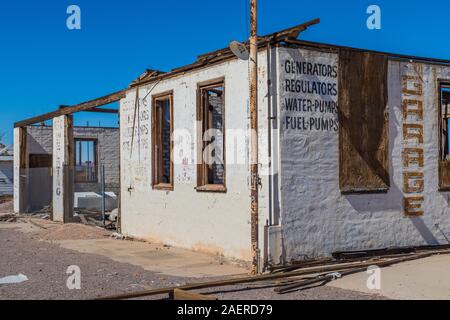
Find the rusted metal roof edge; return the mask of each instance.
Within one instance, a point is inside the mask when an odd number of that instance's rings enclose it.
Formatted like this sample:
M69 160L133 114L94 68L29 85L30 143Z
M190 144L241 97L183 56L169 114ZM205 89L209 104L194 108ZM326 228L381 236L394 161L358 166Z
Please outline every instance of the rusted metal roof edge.
M305 47L317 49L320 49L337 52L341 49L351 50L371 53L383 55L387 56L390 60L407 60L415 62L434 64L445 65L450 65L450 60L409 55L394 53L366 49L344 46L322 43L301 40L293 39L284 39L283 41L279 41L280 44L287 47L297 46L300 47Z
M344 46L300 40L286 38L284 39L267 40L259 43L259 51L265 50L267 45L287 47L297 47L307 49L312 49L324 51L339 52L340 49L345 49L378 54L387 56L391 60L396 60L417 62L431 64L450 66L450 60L424 57L392 53L380 51L357 48ZM231 52L229 48L225 48L212 52L217 55L213 56L209 54L201 55L202 59L191 64L178 68L166 73L144 81L132 83L128 88L133 88L144 85L167 79L204 68L211 67L224 62L237 59ZM203 58L207 56L211 56L211 59Z
M145 79L132 82L128 88L131 88L139 86L175 76L188 71L191 71L210 66L229 60L237 59L228 47L210 52L198 56L196 61L190 64L177 68L173 69L169 72ZM307 22L264 36L258 38L258 49L260 50L264 48L269 44L274 44L283 40L289 36L293 36L297 37L299 33L311 26L320 23L320 19L316 18ZM248 45L248 40L244 43Z
M49 120L57 116L71 114L76 112L89 110L124 98L127 92L134 88L182 75L199 70L203 68L212 67L218 64L237 59L228 47L218 50L214 51L198 56L198 60L191 64L176 68L169 72L159 74L153 77L148 78L145 75L143 81L135 81L130 84L128 88L103 97L92 100L76 105L61 109L15 123L13 127L22 127L39 122ZM294 39L290 37L291 35L303 31L309 26L321 22L318 18L305 23L259 38L258 51L264 51L268 45L275 46L304 48L324 51L339 52L340 49L354 50L358 51L385 55L391 60L395 60L417 62L431 64L450 66L450 60L413 56L351 47Z

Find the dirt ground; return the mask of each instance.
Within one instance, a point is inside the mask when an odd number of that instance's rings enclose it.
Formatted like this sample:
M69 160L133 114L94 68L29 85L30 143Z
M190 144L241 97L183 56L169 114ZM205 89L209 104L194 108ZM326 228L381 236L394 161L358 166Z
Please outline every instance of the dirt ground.
M246 272L243 267L222 259L167 246L132 241L116 240L109 238L110 232L94 227L72 224L62 225L43 220L22 218L13 223L0 222L0 278L20 274L26 275L29 280L18 284L0 285L0 300L23 299L53 300L58 299L91 299L106 296L205 281ZM303 300L322 299L332 300L339 299L359 300L364 299L385 299L381 296L368 294L326 286L317 287L280 296L274 292L269 283L231 286L200 291L222 299L242 300L293 299ZM81 271L81 290L69 290L66 284L69 276L66 272L69 266L77 265ZM153 299L168 299L165 295L150 298Z
M450 275L448 271L450 268L450 255L445 254L428 257L424 259L411 261L391 266L392 267L380 269L380 287L377 293L391 299L412 300L450 300ZM366 284L367 278L366 274L362 273L348 276L331 283L329 285L334 287L362 292L369 292Z

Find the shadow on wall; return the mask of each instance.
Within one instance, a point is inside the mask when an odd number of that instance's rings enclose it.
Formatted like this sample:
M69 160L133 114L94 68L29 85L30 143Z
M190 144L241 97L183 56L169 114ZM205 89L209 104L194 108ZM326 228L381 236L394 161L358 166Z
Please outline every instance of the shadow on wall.
M403 199L403 193L399 187L398 187L393 178L393 170L394 148L393 143L389 143L389 155L390 177L390 187L388 193L367 195L345 195L345 197L352 207L357 211L362 213L367 212L378 212L398 210L401 211L402 209L401 199ZM399 123L394 114L390 114L389 121L394 124L389 129L390 133L389 138L391 142L396 140L399 134Z
M426 225L422 218L420 217L412 217L410 218L409 218L412 223L421 235L425 242L429 245L440 245L440 243L436 238L431 231Z
M391 167L390 180L391 186L387 194L375 194L366 196L362 195L346 195L345 197L349 204L360 214L370 214L373 212L377 212L398 211L402 216L402 201L404 196L402 191L394 181L392 169L393 168L394 150L393 143L390 143L389 150L390 148L390 169ZM421 217L412 217L408 218L420 234L427 245L440 245L440 243ZM390 121L393 121L394 125L390 127L390 141L396 141L399 131L398 129L400 125L394 113L390 117Z
M28 134L27 135L27 152L30 154L50 154L42 147L41 143L37 142L35 138L32 135Z

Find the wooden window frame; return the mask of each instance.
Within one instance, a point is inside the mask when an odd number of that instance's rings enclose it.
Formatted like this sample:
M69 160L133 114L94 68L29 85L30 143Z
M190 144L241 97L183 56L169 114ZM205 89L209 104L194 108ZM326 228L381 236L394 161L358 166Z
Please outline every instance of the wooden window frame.
M98 147L98 140L97 138L93 138L77 137L79 138L74 138L74 146L75 152L73 152L74 166L74 183L92 184L96 184L99 183L99 168ZM77 152L77 142L93 142L94 144L94 156L93 158L95 162L95 169L96 167L95 175L95 179L91 181L81 181L77 180L76 169L77 164L76 160Z
M152 138L151 137L152 169L152 190L173 191L174 189L174 176L173 153L173 140L172 138L174 126L173 97L173 90L172 90L161 93L152 96L151 128L151 132ZM155 149L157 144L156 129L156 102L159 100L165 100L168 98L170 102L170 179L170 183L160 183L157 174L156 166L157 162Z
M225 77L222 77L198 83L197 86L197 139L197 187L195 188L197 192L204 192L225 193L227 192L226 181L226 176L227 172L226 167L226 114L226 86ZM222 123L223 139L223 169L224 171L223 184L209 184L205 183L206 176L205 171L206 173L207 164L203 162L203 152L204 146L203 135L204 133L203 120L202 90L211 88L221 86L223 87L223 113L222 117L223 119Z
M445 159L445 149L443 136L444 124L446 121L450 121L450 117L443 118L442 105L442 88L450 88L450 79L438 79L438 95L437 93L438 116L439 154L439 161L438 165L439 169L438 175L439 179L439 185L438 187L439 191L447 192L450 191L450 160ZM446 132L449 140L450 138L450 132ZM447 131L448 131L448 123L447 125Z

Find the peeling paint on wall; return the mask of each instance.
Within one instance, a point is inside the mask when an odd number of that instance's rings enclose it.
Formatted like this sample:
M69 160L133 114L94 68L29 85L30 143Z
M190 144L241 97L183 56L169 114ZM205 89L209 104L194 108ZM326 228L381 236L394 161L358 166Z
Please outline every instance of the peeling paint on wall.
M151 141L151 129L148 135L145 130L138 130L138 120L136 119L134 129L135 135L132 143L136 90L130 90L120 104L121 141L122 221L122 232L143 239L157 239L162 242L196 250L206 251L247 260L251 258L250 249L250 198L248 181L249 171L247 163L248 155L248 91L242 88L248 88L248 67L246 61L234 60L143 86L139 90L139 98L148 97L139 103L141 128L151 124L151 119L147 119L143 113L151 114L151 107L152 96L173 90L174 152L174 191L153 190L151 180L151 148L146 149L142 141ZM196 122L197 94L197 84L225 76L225 127L232 130L226 131L227 193L197 192L197 148L196 141L198 126ZM259 93L260 105L260 123L264 126L267 122L267 90L261 89ZM244 139L234 146L228 144L234 141L235 129L244 133ZM267 67L262 63L260 71L261 83L267 84ZM267 219L267 205L263 204L260 209L262 221ZM232 164L234 156L244 159L243 163ZM266 61L265 53L260 53L260 61ZM262 222L260 234L264 235ZM266 199L267 195L262 193L261 198Z
M424 162L423 153L424 139L423 88L423 70L422 65L417 64L404 65L402 79L402 114L403 154L403 185L404 199L403 201L404 215L408 217L424 216L423 205L425 200L424 195Z

